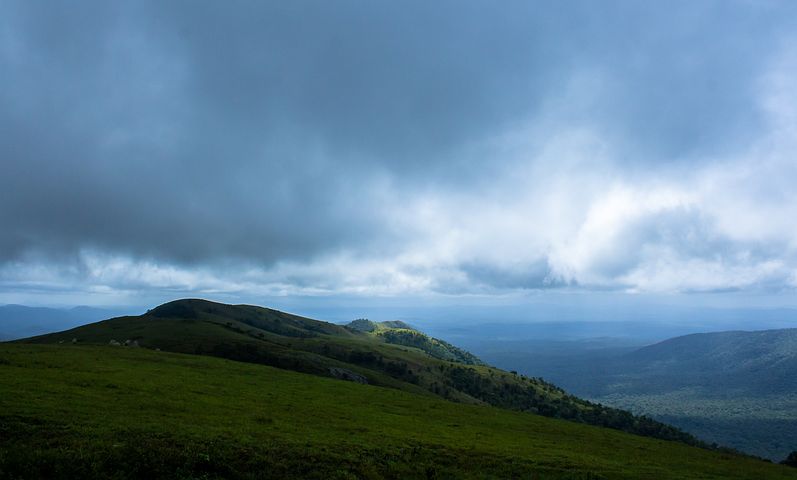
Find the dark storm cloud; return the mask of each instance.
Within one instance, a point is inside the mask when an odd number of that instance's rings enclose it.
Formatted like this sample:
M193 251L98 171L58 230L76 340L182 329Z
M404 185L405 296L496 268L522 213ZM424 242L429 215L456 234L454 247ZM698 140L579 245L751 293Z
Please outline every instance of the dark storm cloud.
M763 128L752 94L768 56L792 25L789 5L718 2L643 3L633 2L421 2L18 2L0 5L0 192L0 261L17 261L30 254L69 259L82 249L180 264L205 265L231 258L268 266L280 261L308 261L333 251L396 255L413 234L395 225L390 214L407 206L416 194L437 187L441 192L478 190L493 181L509 158L477 146L521 125L586 125L620 149L618 160L627 170L717 154L749 142ZM478 263L466 272L493 285L528 288L548 277L534 265L502 275L501 267ZM575 90L576 99L562 96L566 85Z

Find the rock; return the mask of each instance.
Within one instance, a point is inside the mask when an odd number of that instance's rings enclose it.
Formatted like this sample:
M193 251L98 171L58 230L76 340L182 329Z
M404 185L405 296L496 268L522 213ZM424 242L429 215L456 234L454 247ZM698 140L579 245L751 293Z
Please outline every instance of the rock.
M111 339L109 343L109 345L115 346L119 346L122 344L114 339Z
M348 381L351 381L362 384L369 384L368 379L364 376L352 371L345 369L337 367L330 367L329 370L330 374L335 378Z
M74 344L75 344L79 341L78 340L77 338L73 338L71 342Z

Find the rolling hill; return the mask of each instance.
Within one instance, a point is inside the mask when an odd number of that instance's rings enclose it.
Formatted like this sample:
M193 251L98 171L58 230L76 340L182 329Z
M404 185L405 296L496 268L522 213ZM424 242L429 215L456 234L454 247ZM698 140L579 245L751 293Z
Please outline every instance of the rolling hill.
M776 460L781 460L797 447L797 335L797 328L761 331L737 331L687 335L642 348L610 362L605 384L600 387L592 382L590 397L609 404L647 414L690 431L704 439Z
M781 460L797 447L797 328L759 331L734 331L685 335L630 351L617 349L618 354L572 354L553 363L542 373L547 362L516 359L520 371L536 371L577 394L602 403L644 414L680 427L707 441L725 445L775 460ZM512 365L511 361L502 361L501 366Z
M639 349L622 357L623 368L627 375L634 375L636 384L643 382L650 391L673 388L698 387L727 391L736 394L766 394L797 393L797 328L760 331L736 331L696 334L679 337Z
M478 357L447 342L429 336L419 331L413 327L401 321L391 321L375 322L365 319L358 319L349 323L346 327L357 331L372 334L391 344L402 345L419 349L436 358L469 365L485 365Z
M696 445L703 445L698 439L666 424L580 399L541 379L522 376L484 365L474 356L440 340L429 337L405 324L371 324L361 321L346 327L260 307L245 305L228 305L196 299L187 299L167 303L138 316L114 318L62 332L26 339L19 342L41 344L114 345L125 344L178 353L207 355L390 388L416 394L440 398L466 404L488 405L618 429L632 433Z
M69 341L60 344L0 343L0 391L14 393L0 395L0 478L28 479L59 478L347 479L470 478L705 480L797 479L797 470L743 456L654 439L603 428L486 406L455 403L434 396L326 378L266 366L211 357L108 345L86 345Z

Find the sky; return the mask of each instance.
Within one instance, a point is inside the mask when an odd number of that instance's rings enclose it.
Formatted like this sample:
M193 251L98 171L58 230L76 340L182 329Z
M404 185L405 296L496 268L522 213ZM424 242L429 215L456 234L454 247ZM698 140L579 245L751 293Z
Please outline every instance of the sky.
M785 1L442 1L180 1L0 1L0 302L39 305L145 305L186 296L261 304L430 303L442 305L522 303L528 301L651 298L682 304L797 305L797 3Z

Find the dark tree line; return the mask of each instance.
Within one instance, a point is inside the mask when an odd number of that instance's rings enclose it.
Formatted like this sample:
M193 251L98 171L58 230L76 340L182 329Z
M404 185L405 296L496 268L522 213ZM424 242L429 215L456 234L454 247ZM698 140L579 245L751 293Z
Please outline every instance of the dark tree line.
M695 446L708 447L708 445L682 430L644 416L637 416L627 411L589 402L568 394L558 387L539 380L516 375L493 378L483 375L473 368L462 366L440 366L445 372L447 386L498 407L534 413L550 417L565 419L593 425L611 428L640 435L667 440L673 440ZM438 385L437 390L446 391Z

